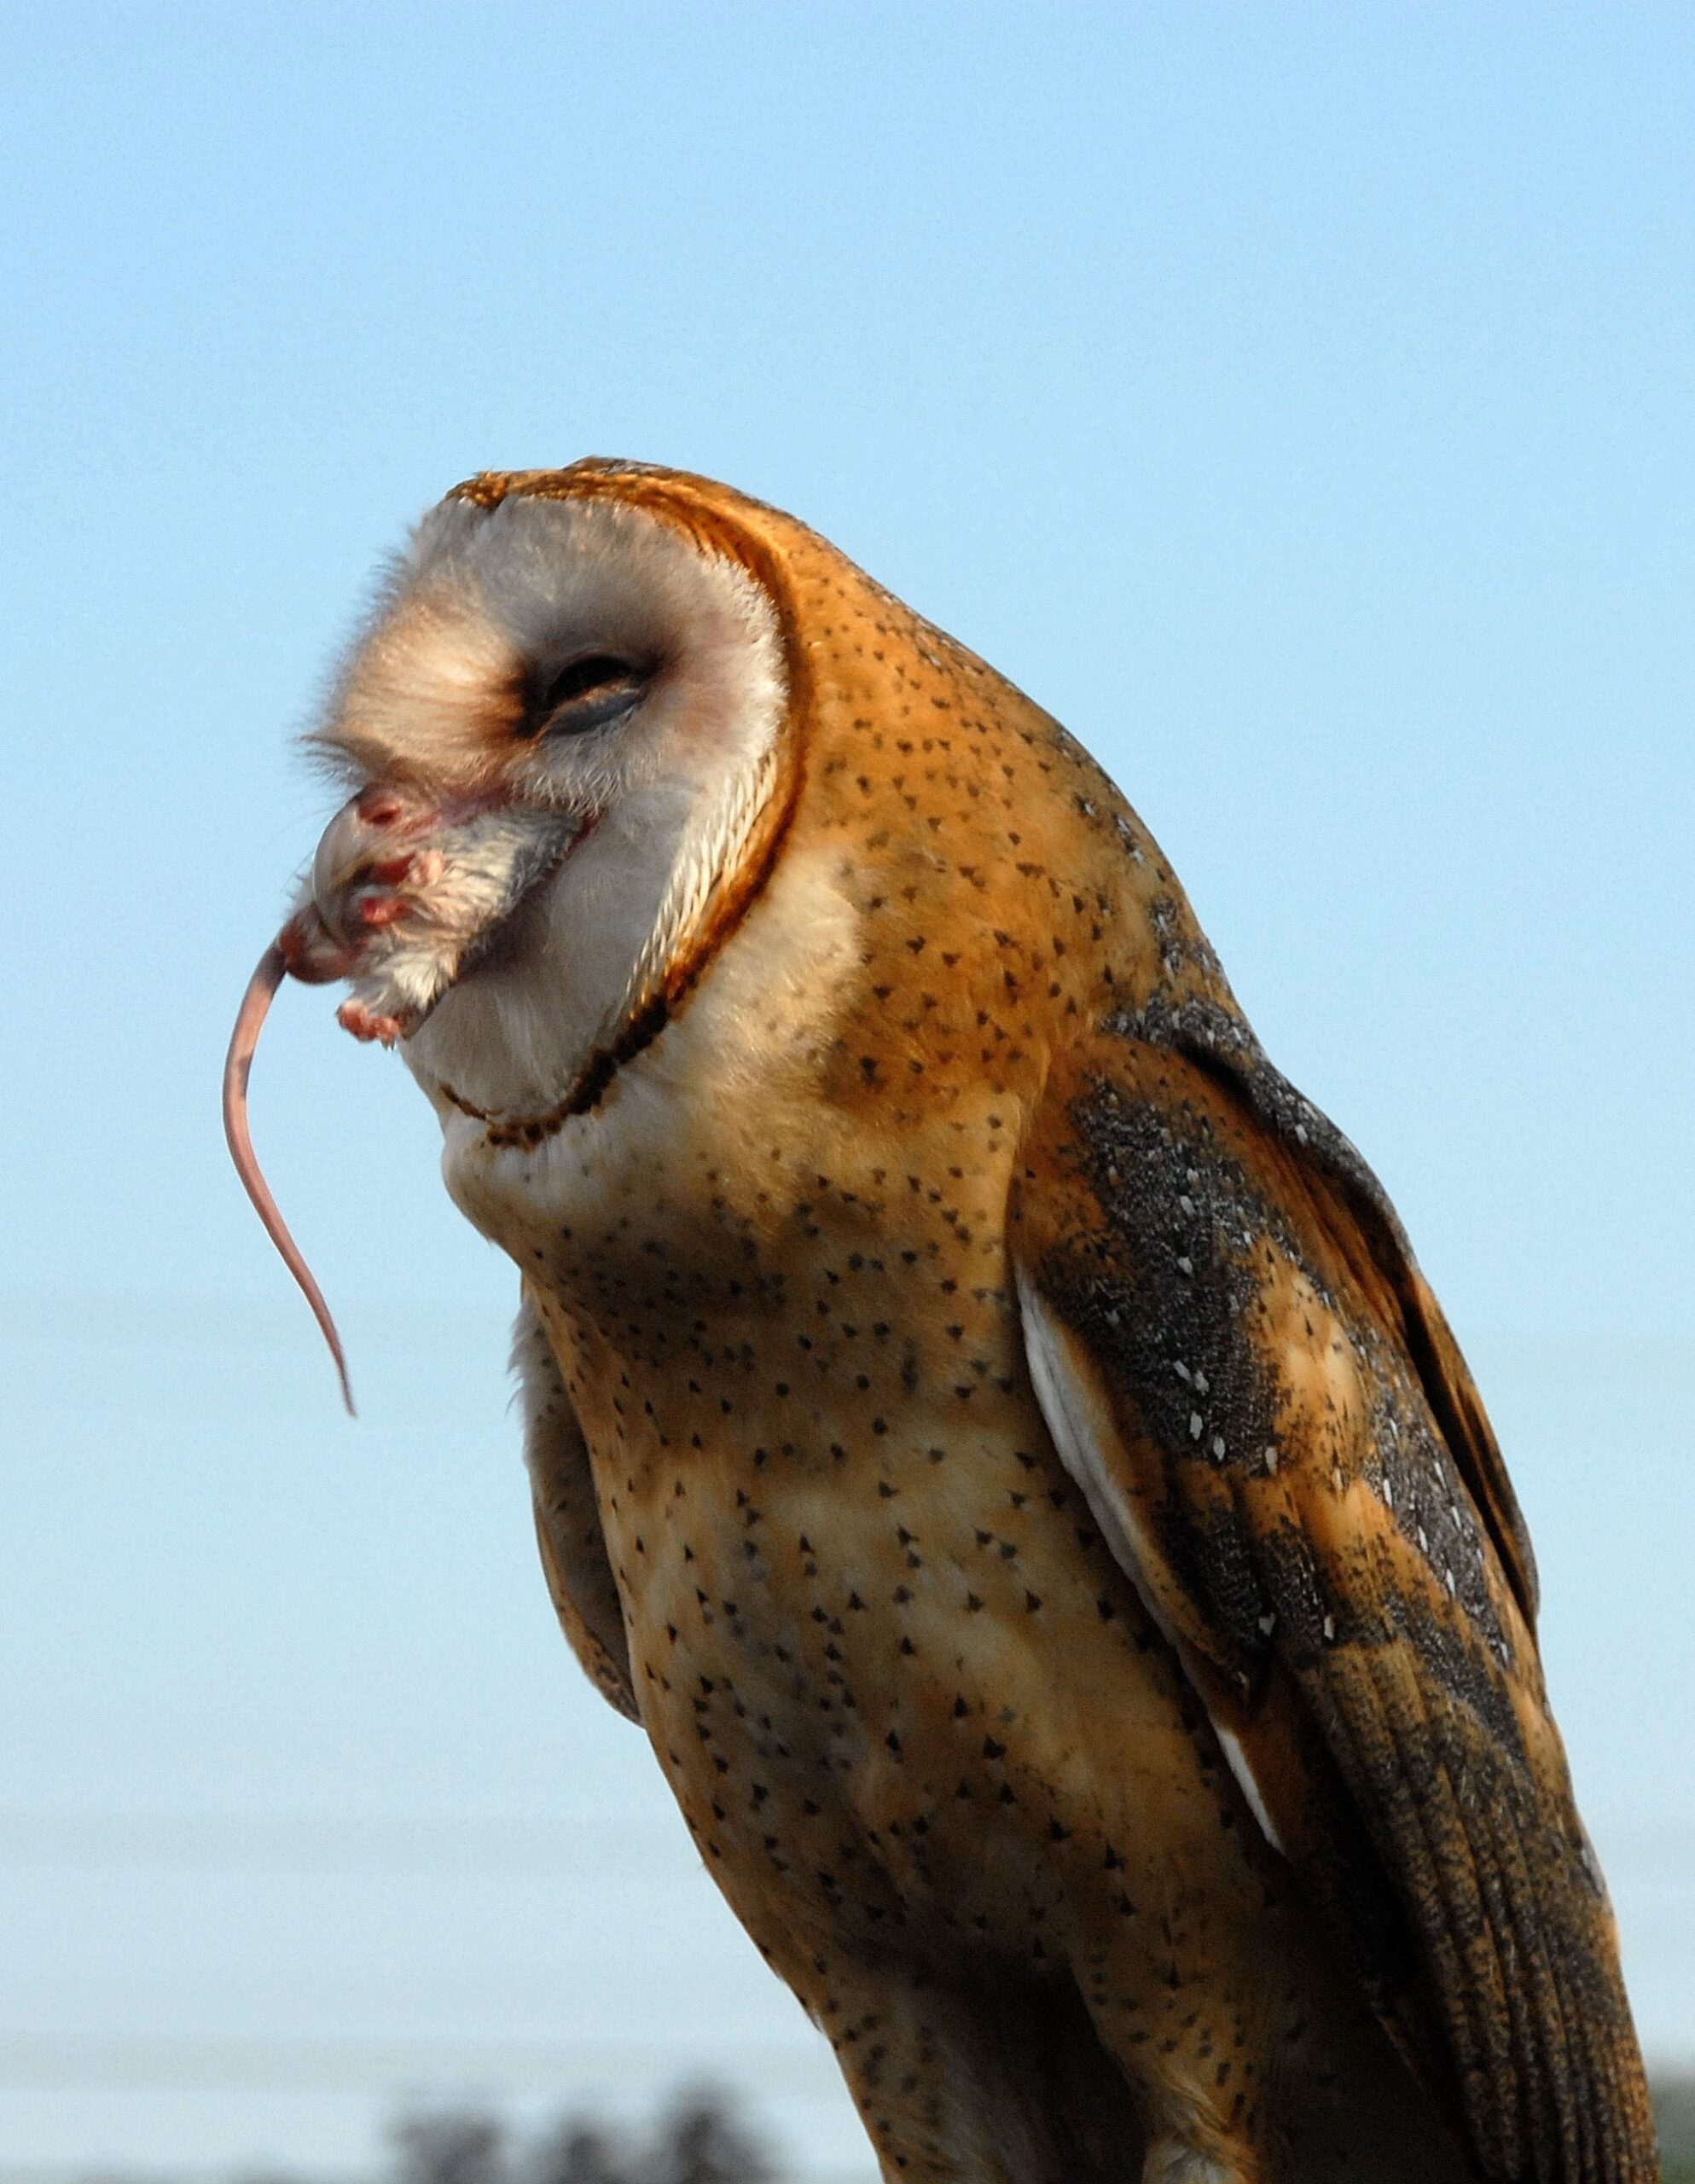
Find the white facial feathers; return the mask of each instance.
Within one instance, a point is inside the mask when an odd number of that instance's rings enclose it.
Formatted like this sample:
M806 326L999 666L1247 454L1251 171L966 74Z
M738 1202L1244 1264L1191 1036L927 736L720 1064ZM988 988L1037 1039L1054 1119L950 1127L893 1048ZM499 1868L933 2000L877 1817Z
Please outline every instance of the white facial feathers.
M348 780L416 783L442 799L491 797L515 858L531 834L556 838L561 816L582 826L573 849L482 942L461 951L467 970L405 1048L412 1066L493 1114L518 1117L549 1108L658 982L740 857L774 782L787 684L773 604L749 574L645 512L602 501L511 497L491 509L450 499L428 513L386 584L368 630L350 654L314 744ZM549 732L536 717L537 696L575 662L602 658L630 663L641 694L625 715L579 732ZM386 976L397 990L408 986L405 932L392 929L383 950ZM451 836L444 834L444 889L453 886ZM426 903L416 929L420 956L430 940Z

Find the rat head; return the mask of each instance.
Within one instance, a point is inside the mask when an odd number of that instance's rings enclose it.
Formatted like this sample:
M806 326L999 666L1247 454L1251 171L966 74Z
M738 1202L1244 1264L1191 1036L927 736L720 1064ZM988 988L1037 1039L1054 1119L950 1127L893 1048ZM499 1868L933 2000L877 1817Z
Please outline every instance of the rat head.
M352 649L312 744L352 792L326 831L281 943L287 969L309 980L347 979L341 1022L357 1037L403 1042L411 1064L489 1113L514 1115L553 1104L632 1021L684 981L748 856L776 780L788 682L776 608L747 561L701 528L699 507L629 471L584 465L533 479L474 481L431 510L390 578L370 625Z

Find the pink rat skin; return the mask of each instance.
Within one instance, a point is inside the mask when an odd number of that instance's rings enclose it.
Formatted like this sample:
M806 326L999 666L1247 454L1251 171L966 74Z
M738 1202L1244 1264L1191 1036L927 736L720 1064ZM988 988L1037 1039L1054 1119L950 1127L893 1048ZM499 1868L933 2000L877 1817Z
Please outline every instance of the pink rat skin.
M372 784L343 806L323 835L315 857L311 897L286 923L257 965L241 1003L226 1056L223 1078L223 1113L226 1139L239 1176L269 1236L307 1300L334 1358L346 1409L356 1414L344 1349L327 1301L276 1204L253 1150L248 1117L247 1086L259 1037L278 989L287 976L314 985L355 976L371 938L403 920L444 869L441 852L413 845L460 812L444 813L439 803L414 804L392 787ZM419 1020L375 1011L351 997L338 1009L338 1022L357 1039L392 1046Z
M310 985L376 978L379 1005L355 992L339 1005L336 1020L356 1040L391 1048L418 1030L447 986L476 960L475 949L526 887L553 868L593 829L593 818L564 819L548 853L520 867L511 897L469 903L451 896L450 859L438 842L463 842L467 829L499 822L503 804L500 794L474 788L446 797L424 794L411 782L377 781L366 785L336 812L321 838L296 907L254 970L239 1010L223 1067L223 1109L226 1137L238 1175L270 1239L305 1298L332 1352L349 1414L354 1410L342 1345L322 1293L284 1222L257 1161L248 1123L247 1086L260 1033L282 981L289 976ZM434 996L421 1002L398 1002L385 992L384 967L415 944L432 949L447 966Z
M223 1081L223 1112L226 1139L239 1176L269 1236L303 1292L326 1339L335 1364L345 1405L350 1415L357 1414L343 1346L327 1301L284 1221L258 1165L252 1141L247 1113L247 1083L259 1034L278 988L294 968L286 942L293 924L266 950L253 974L237 1015L225 1061Z

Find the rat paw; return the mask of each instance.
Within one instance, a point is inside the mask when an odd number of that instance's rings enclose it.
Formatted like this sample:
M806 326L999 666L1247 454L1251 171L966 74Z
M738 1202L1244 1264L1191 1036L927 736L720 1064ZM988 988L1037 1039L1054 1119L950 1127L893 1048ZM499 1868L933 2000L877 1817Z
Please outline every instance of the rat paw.
M371 1009L367 1004L352 997L341 1003L336 1014L340 1026L363 1043L375 1043L391 1048L408 1032L409 1024L399 1016Z

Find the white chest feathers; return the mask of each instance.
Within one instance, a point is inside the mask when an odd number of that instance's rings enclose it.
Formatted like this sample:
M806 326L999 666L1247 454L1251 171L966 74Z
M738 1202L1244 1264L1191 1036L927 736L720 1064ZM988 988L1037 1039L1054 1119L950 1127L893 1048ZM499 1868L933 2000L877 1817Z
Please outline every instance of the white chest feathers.
M413 1067L434 1102L444 1129L444 1174L453 1199L475 1225L528 1270L566 1228L580 1236L612 1229L634 1210L645 1217L658 1195L698 1206L715 1194L714 1173L745 1175L756 1159L794 1161L811 1149L823 1158L833 1122L818 1086L859 961L856 915L833 874L834 853L799 851L792 844L767 888L710 963L674 1022L614 1073L598 1102L531 1146L495 1142L485 1125L451 1103L413 1057ZM548 1044L544 1031L525 1050L526 1070ZM510 1082L526 1090L539 1079L514 1075ZM529 1005L547 1006L539 991Z

